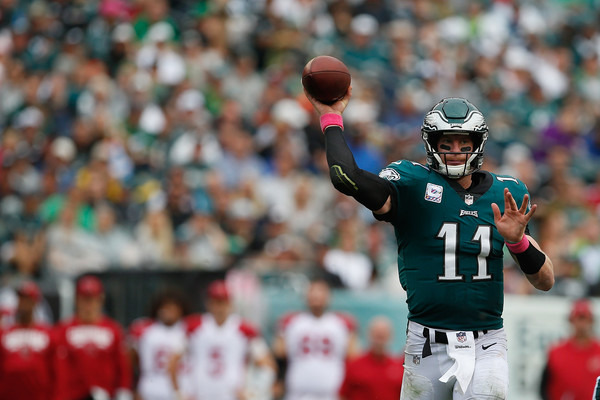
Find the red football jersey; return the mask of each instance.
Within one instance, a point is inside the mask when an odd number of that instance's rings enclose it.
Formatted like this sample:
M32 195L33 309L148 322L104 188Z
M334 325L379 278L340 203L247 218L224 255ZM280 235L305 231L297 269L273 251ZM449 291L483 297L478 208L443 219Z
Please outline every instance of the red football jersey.
M55 343L50 326L35 324L29 327L15 325L0 332L0 399L23 400L49 400L53 398L55 376L54 355Z
M340 390L340 395L346 400L379 399L377 400L398 400L400 396L404 369L402 357L395 358L390 356L378 357L369 352L361 356L348 362L344 380Z
M585 347L577 346L573 340L566 340L550 349L548 359L548 382L547 393L550 400L570 399L575 400L587 400L592 399L596 379L600 373L600 341L595 341Z
M112 397L119 388L131 390L132 378L131 368L123 333L118 323L107 317L103 317L97 324L83 324L76 318L61 324L57 328L57 355L58 367L57 376L58 394L56 399L65 400L78 400L88 395L92 387L99 387L106 390Z

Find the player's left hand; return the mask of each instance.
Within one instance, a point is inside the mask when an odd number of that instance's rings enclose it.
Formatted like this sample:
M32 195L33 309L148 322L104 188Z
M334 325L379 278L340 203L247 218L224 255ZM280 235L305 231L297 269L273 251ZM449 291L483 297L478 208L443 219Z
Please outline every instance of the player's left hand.
M519 209L513 197L508 188L504 188L504 214L501 214L499 207L495 202L491 204L494 215L494 220L497 230L507 242L517 243L522 239L527 225L538 206L533 204L527 213L527 207L530 197L526 194Z

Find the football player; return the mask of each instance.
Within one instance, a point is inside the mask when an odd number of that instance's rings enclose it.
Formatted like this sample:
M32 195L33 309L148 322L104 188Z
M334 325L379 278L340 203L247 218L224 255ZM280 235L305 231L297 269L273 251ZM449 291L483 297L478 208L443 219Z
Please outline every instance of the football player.
M137 384L137 394L140 400L171 400L176 398L168 369L168 365L172 357L181 351L186 337L185 316L188 310L187 301L182 293L174 289L165 289L156 295L151 308L151 318L139 318L131 324L129 334L133 355L134 369L139 371L139 380ZM178 370L178 380L180 387L180 392L184 398L187 392L188 370L185 360L182 360Z
M323 279L311 281L306 295L307 311L297 312L285 315L279 323L279 331L273 344L274 353L278 362L280 379L285 379L285 400L315 399L324 400L336 400L344 377L346 360L357 355L357 343L354 320L347 315L329 312L330 290L328 285Z
M481 170L489 130L481 112L465 98L448 98L441 100L425 116L421 132L427 154L427 164L404 160L394 161L382 170L378 176L358 168L344 137L342 113L351 99L350 87L345 97L330 105L324 104L307 95L319 116L326 143L326 152L332 183L337 190L354 198L373 212L376 219L389 222L394 226L398 249L398 265L401 284L406 291L409 312L402 399L505 399L508 391L508 370L506 336L503 327L503 250L505 245L533 286L540 290L548 291L555 284L552 263L529 233L528 226L537 206L531 205L527 188L519 179Z
M55 351L55 341L52 334L51 326L35 320L35 307L42 298L41 292L36 284L31 281L26 281L17 289L18 301L14 324L0 330L0 399L25 400L54 400L54 386L56 366L54 357Z
M392 338L392 322L388 317L379 315L371 319L368 329L368 348L358 357L347 362L344 380L340 389L340 400L360 400L367 399L390 400L398 400L400 396L403 373L403 357L397 357L391 354L388 347Z
M168 368L172 383L178 394L177 399L204 400L235 400L248 398L246 376L249 363L268 369L275 375L275 362L266 344L256 329L233 312L231 298L225 281L217 280L209 285L206 307L208 312L201 315L191 316L186 319L187 340L185 352L181 352L173 357ZM177 368L184 356L188 357L191 384L190 388L191 396L185 397L181 390L181 382L177 373Z
M57 356L57 400L97 400L101 399L132 400L131 384L132 380L131 364L128 355L123 330L119 323L103 314L103 307L105 299L104 286L98 277L87 275L77 279L76 288L75 315L68 320L61 322L56 328L57 348L56 352Z

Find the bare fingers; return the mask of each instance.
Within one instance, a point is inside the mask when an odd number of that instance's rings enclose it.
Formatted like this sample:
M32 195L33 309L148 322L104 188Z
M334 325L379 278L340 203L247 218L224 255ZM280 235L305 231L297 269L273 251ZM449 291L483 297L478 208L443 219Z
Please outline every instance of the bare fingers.
M533 204L530 209L528 213L526 214L525 215L527 223L533 216L537 208L537 204Z
M504 209L506 210L510 208L510 199L509 197L510 193L508 189L509 188L504 188Z
M500 211L499 207L496 203L492 203L491 205L494 217L494 219L495 223L496 223L501 219L502 215Z
M526 212L529 201L529 195L527 194L525 194L523 200L523 201L519 210L520 213L525 214Z
M509 209L514 211L518 210L518 208L516 202L513 197L508 188L504 188L505 202L505 210Z
M530 212L527 212L527 208L529 204L529 195L525 194L523 198L523 201L519 210L519 212L525 216L527 222L531 219L537 208L536 204L532 205L529 211Z

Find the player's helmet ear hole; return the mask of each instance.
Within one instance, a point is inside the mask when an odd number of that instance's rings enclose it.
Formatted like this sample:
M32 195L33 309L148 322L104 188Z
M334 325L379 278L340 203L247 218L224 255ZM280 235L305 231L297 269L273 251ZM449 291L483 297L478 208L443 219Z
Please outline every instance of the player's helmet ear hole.
M484 149L488 136L488 128L482 113L472 104L468 100L460 98L447 98L442 100L431 109L426 115L421 128L421 132L427 154L427 163L434 171L455 179L471 174L480 169L483 163ZM474 143L473 148L459 153L467 156L464 165L446 165L445 158L441 156L437 149L437 145L442 134L461 134L468 135Z

